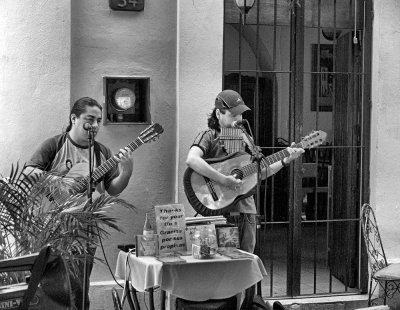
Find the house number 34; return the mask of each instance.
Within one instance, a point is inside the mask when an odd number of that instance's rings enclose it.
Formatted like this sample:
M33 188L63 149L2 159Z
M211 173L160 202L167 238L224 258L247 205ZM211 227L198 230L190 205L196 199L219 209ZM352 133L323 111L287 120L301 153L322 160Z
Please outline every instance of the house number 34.
M144 8L144 0L109 0L109 5L112 10L116 10L133 11L142 11Z

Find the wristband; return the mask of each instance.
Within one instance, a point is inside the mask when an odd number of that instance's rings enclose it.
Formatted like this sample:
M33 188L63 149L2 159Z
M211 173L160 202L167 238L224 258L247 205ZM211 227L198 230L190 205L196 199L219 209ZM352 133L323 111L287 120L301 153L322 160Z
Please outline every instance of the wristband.
M285 167L289 166L290 164L289 163L285 163L283 159L281 161L282 166Z

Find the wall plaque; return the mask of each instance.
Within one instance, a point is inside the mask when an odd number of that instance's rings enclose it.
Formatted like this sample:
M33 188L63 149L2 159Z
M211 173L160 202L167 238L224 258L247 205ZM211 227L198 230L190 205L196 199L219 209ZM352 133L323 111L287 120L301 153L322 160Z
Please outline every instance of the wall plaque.
M109 5L112 10L127 11L140 11L144 10L144 0L109 0Z

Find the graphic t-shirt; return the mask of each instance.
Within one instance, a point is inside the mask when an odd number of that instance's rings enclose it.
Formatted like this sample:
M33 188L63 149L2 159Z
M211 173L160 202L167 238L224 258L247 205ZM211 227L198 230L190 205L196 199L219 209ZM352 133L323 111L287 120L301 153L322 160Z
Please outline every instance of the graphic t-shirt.
M68 175L70 177L86 177L89 173L89 148L76 144L70 137L68 133L58 135L45 140L35 152L26 166L37 168L47 172L53 171L62 176ZM95 140L94 148L92 145L93 162L94 168L105 162L107 160L112 156L110 149ZM115 167L105 174L102 181L96 187L97 191L101 193L108 189L111 181L118 176L119 172L117 167Z
M200 132L193 142L192 146L196 146L200 148L204 153L203 158L206 159L219 158L227 156L228 154L222 146L219 139L218 134L215 130L208 129ZM255 204L253 196L250 196L241 200L240 200L233 206L228 210L231 212L237 212L253 214L257 213Z

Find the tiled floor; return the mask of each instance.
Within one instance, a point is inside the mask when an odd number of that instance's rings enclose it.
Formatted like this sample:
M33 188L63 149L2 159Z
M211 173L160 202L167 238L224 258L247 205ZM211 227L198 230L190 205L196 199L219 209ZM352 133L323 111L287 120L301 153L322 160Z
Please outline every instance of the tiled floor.
M302 254L301 265L300 295L330 294L337 293L356 292L356 289L347 287L340 281L331 274L327 258L326 230L322 228L318 228L316 236L316 247L314 250L314 242L315 230L305 227L302 232L302 239L301 250ZM261 252L260 256L269 275L262 281L262 293L264 297L280 297L287 296L287 230L284 226L274 225L272 229L266 228L265 231L261 230L260 245L261 243Z

